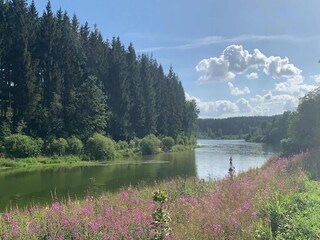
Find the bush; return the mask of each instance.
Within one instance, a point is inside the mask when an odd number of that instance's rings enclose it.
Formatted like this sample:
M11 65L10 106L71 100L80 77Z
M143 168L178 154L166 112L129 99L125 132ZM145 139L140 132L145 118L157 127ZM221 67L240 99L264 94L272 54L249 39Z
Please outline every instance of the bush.
M100 134L95 134L90 138L89 138L86 145L85 150L86 155L91 159L100 160L113 159L115 156L115 145L112 139L111 139Z
M183 145L185 144L185 142L183 138L183 136L179 135L176 137L176 144Z
M125 141L120 141L122 140L118 141L117 146L118 149L123 150L128 148L129 146L129 144Z
M285 138L287 139L282 139L280 142L281 148L284 155L290 155L294 153L296 151L297 147L293 140L290 138Z
M81 140L74 136L67 138L68 147L67 152L68 154L77 155L81 155L83 152L83 144Z
M142 155L149 155L157 153L160 146L160 141L155 135L151 134L143 138L140 143L140 147Z
M33 157L37 156L41 154L41 150L43 146L43 141L40 139L35 139L31 137L25 135L19 134L14 134L4 138L4 144L5 150L7 155L18 158Z
M173 147L175 143L173 138L171 137L164 137L161 142L161 147L163 151L170 151L172 147Z
M50 144L49 142L48 148L49 154L54 155L62 156L66 154L66 151L68 147L68 142L63 138L57 138L59 139L54 139Z

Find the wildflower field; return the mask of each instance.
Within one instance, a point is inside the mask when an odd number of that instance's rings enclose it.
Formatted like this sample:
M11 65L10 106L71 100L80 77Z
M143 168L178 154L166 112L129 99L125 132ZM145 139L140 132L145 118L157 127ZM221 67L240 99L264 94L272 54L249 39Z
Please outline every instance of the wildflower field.
M5 212L0 214L0 239L320 239L320 218L318 213L320 209L320 185L315 180L317 171L309 171L319 166L319 152L315 151L311 153L302 153L286 158L272 158L261 168L252 169L233 178L229 177L216 181L203 181L196 178L179 178L169 181L160 182L150 186L123 189L115 194L106 193L99 197L89 196L84 200L77 201L73 200L55 201L51 206L33 206L23 209L9 209ZM153 192L160 189L167 193L168 198L163 204L171 220L168 224L167 235L160 236L156 235L154 213L159 206L157 202L153 202Z

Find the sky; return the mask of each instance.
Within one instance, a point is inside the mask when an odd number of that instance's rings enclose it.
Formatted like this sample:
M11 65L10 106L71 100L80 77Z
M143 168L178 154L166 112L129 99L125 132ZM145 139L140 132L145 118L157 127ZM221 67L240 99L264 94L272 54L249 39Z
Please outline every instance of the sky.
M294 111L299 103L299 99L307 93L320 85L320 1L316 0L204 0L104 0L51 0L52 10L57 11L60 7L71 15L76 14L82 24L87 21L92 28L96 24L105 39L110 39L114 36L119 36L126 47L131 41L137 52L151 54L160 62L166 72L172 64L174 70L178 75L185 89L186 98L195 100L200 111L199 118L222 118L239 116L270 115L280 114L287 110ZM41 16L46 4L46 0L34 0Z

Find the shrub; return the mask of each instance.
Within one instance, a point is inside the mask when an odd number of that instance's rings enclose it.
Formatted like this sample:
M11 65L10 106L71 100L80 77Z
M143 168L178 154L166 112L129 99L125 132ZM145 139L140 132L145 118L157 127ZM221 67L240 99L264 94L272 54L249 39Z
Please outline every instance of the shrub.
M31 137L25 135L19 134L14 134L4 138L4 143L6 154L12 157L20 158L31 157L37 156L41 154L41 150L43 145L43 141L40 139L35 139Z
M74 136L67 138L68 147L67 152L68 154L77 155L81 155L83 151L83 144L81 140Z
M183 136L179 135L176 137L176 144L183 145L185 144L185 142L183 138Z
M48 146L48 150L51 155L55 155L62 156L66 154L66 151L68 147L68 142L63 138L57 138L59 139L54 139Z
M155 135L151 134L143 138L140 143L140 147L142 155L149 155L157 153L160 146L160 141Z
M127 149L129 145L126 141L120 141L122 140L118 141L117 146L118 149L122 150Z
M115 155L115 145L112 139L96 133L92 137L88 139L85 149L86 154L90 159L101 160L109 159L113 159Z
M161 142L161 146L162 150L166 151L170 151L172 147L173 147L175 143L173 138L171 137L164 137Z

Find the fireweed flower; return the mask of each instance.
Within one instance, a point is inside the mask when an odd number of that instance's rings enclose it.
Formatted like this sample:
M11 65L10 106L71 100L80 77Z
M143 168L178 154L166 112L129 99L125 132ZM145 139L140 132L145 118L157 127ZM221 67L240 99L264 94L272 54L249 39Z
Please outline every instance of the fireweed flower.
M56 202L52 203L52 209L55 211L59 211L60 210L60 206L59 202Z
M242 211L246 211L250 209L250 203L247 201L245 201L242 206Z

